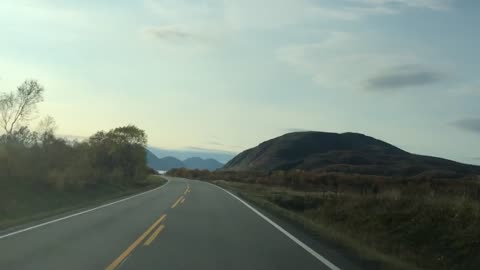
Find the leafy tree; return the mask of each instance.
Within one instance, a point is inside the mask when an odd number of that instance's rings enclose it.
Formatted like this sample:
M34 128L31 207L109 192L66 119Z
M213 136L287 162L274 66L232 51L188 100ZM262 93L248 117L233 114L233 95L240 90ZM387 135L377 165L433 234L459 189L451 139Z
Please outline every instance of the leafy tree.
M109 136L114 140L120 143L125 143L133 145L137 145L145 147L147 142L147 136L144 130L142 130L133 125L128 125L128 126L116 128L113 130L109 132L108 137Z
M55 134L57 127L56 123L53 117L51 116L46 116L45 118L41 120L37 128L39 138L42 144L50 144L56 141Z
M89 158L91 166L99 173L98 181L103 181L108 180L111 182L120 182L119 179L123 179L125 183L140 180L146 176L146 155L145 148L147 141L147 137L144 131L132 125L116 128L107 132L100 131L90 137L88 141L90 146L89 151ZM102 171L110 175L106 177Z
M4 93L0 95L0 126L5 132L8 138L10 137L19 125L26 121L30 120L36 111L36 105L43 100L43 96L44 88L36 80L26 80L23 84L18 87L16 92Z
M33 80L26 80L15 92L0 94L0 129L4 131L0 138L0 187L5 183L13 185L24 184L30 187L41 184L45 184L60 191L67 189L79 189L94 187L98 184L107 184L125 186L143 182L147 176L146 153L147 136L144 131L132 125L116 128L106 132L98 132L84 142L71 142L55 136L57 126L53 117L48 116L41 120L36 130L32 132L26 124L35 115L37 104L43 100L44 88ZM3 197L0 188L0 199Z
M57 126L55 120L52 116L48 115L43 119L41 120L39 124L37 129L39 134L45 134L47 133L54 134L57 129Z
M11 139L10 141L11 143L15 143L26 146L26 147L30 147L38 143L38 133L34 132L33 132L26 126L22 126L14 131L11 135Z

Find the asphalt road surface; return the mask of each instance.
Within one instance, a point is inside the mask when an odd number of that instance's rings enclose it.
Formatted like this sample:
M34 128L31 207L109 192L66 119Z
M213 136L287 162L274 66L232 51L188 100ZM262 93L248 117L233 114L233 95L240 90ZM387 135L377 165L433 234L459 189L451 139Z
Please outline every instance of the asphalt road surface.
M95 269L120 270L163 269L196 269L200 270L253 269L280 270L303 269L321 270L354 269L350 263L337 254L327 257L324 252L302 240L290 230L269 218L226 191L208 183L184 179L169 178L169 182L160 188L102 206L44 222L6 231L0 233L0 269L43 269L47 270L66 269Z

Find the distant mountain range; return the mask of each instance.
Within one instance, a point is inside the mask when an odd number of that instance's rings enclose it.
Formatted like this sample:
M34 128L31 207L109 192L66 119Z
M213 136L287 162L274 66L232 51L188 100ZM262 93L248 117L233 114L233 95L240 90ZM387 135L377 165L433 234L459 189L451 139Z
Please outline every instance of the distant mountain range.
M225 163L232 159L237 153L230 152L226 151L198 148L192 147L180 149L167 149L156 147L150 146L146 148L156 156L160 158L167 157L173 157L180 160L184 160L193 157L199 157L205 159L213 159L218 161L221 163Z
M177 168L198 169L204 170L204 169L212 171L223 167L223 164L214 159L204 159L197 157L188 158L182 161L174 157L169 156L167 157L159 158L154 154L151 151L147 150L147 162L148 166L156 170L163 171L167 171L171 169Z
M480 167L456 162L440 158L412 154L380 140L358 133L347 133L305 132L295 132L278 137L262 143L256 147L246 150L235 157L224 166L224 170L243 171L247 170L266 171L298 169L312 171L329 171L372 174L377 175L426 175L440 177L452 177L473 174L480 174Z

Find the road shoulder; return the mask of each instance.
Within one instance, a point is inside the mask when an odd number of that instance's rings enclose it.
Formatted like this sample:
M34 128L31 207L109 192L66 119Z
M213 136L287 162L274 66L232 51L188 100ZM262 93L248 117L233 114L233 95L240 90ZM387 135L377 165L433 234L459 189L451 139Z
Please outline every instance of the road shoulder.
M383 264L373 258L367 258L359 254L353 249L348 247L335 239L323 235L313 230L308 226L296 219L295 215L291 215L290 211L288 211L272 204L249 195L247 192L243 192L230 186L218 181L213 181L212 184L223 188L244 200L251 205L258 211L270 219L318 253L325 257L341 269L383 269Z
M168 182L168 180L160 176L149 176L149 184L141 188L133 189L103 197L97 198L93 201L84 201L84 202L56 209L52 209L35 215L36 216L22 218L12 222L7 223L3 225L0 222L0 239L4 238L12 234L20 231L24 231L29 228L43 226L42 224L51 223L57 220L61 220L98 209L121 202L165 186ZM155 177L154 181L151 177Z

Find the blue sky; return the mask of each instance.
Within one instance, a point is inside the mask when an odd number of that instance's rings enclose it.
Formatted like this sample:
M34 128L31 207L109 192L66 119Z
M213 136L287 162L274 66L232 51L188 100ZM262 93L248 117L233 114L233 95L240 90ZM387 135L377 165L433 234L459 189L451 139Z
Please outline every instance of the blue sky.
M187 0L99 1L13 0L0 2L0 91L12 90L26 78L37 78L46 88L46 99L39 109L42 115L52 115L57 121L60 135L88 136L96 131L132 123L148 131L150 145L166 148L197 148L236 152L256 145L262 141L293 130L313 130L337 132L360 132L389 142L411 152L439 156L470 163L480 164L480 91L479 62L480 37L478 33L480 2L473 0L345 0L332 1L310 0Z

